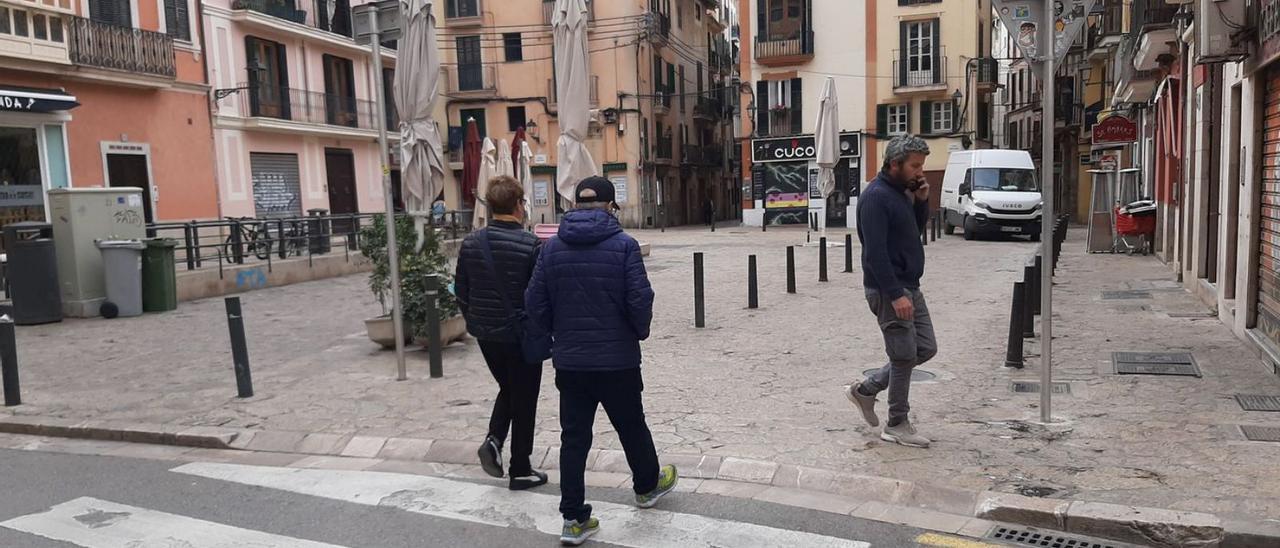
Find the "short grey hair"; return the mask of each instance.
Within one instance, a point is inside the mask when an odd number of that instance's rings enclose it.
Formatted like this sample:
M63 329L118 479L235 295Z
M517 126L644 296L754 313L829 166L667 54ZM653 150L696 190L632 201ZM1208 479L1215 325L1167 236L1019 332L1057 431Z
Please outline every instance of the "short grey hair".
M909 155L913 153L927 155L930 153L929 147L925 140L913 135L900 135L892 138L888 143L886 147L884 163L883 168L887 170L892 163L905 161Z
M594 210L598 210L611 211L611 203L607 202L602 202L594 201L592 202L585 202L575 203L575 209Z

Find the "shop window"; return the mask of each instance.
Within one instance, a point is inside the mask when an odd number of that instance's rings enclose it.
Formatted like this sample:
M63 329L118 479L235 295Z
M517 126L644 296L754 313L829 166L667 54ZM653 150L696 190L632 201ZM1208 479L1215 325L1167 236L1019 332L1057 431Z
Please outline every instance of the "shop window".
M0 186L8 197L0 207L0 226L26 221L45 221L43 196L44 192L37 132L36 128L14 127L0 127Z

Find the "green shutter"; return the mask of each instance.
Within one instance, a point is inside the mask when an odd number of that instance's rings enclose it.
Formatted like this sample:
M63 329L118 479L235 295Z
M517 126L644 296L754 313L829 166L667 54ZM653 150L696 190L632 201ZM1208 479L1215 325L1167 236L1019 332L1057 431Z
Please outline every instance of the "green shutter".
M876 114L876 130L874 133L877 135L888 135L889 131L888 120L888 105L877 105Z
M958 103L953 100L950 104L952 116L951 117L951 125L950 132L959 132L963 128L959 127L960 119L960 112Z
M920 104L921 108L920 121L920 129L919 133L924 134L928 134L933 133L933 102L929 101L922 101Z
M940 23L938 19L934 19L931 23L933 34L932 48L933 60L933 77L932 82L936 84L940 83L945 84L942 78L942 64L945 60L941 55L941 50Z
M769 87L768 82L764 80L757 81L757 93L755 98L756 108L756 134L760 136L766 136L770 134L769 121L768 123L771 104L769 98Z
M908 41L908 21L901 21L899 25L899 41L898 70L898 82L899 86L906 86L908 82L907 79L909 60Z
M799 77L791 80L792 109L791 116L791 134L798 135L803 133L803 104L802 81Z
M906 115L906 124L905 133L911 133L912 107L911 103L905 103Z

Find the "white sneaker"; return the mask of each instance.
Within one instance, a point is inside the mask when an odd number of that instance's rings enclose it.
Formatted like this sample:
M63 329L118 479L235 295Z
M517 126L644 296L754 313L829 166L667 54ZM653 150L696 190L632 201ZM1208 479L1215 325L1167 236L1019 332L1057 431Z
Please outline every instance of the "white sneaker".
M932 442L929 439L919 435L914 427L907 419L895 426L890 426L886 425L880 436L882 440L891 442L910 447L923 448L928 448Z

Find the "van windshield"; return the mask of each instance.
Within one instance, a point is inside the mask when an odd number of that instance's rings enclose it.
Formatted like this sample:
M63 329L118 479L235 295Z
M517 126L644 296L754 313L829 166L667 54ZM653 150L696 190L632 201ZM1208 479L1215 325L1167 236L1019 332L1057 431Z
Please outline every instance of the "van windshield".
M972 189L976 191L1038 192L1041 190L1034 170L1017 168L976 168L972 170Z

